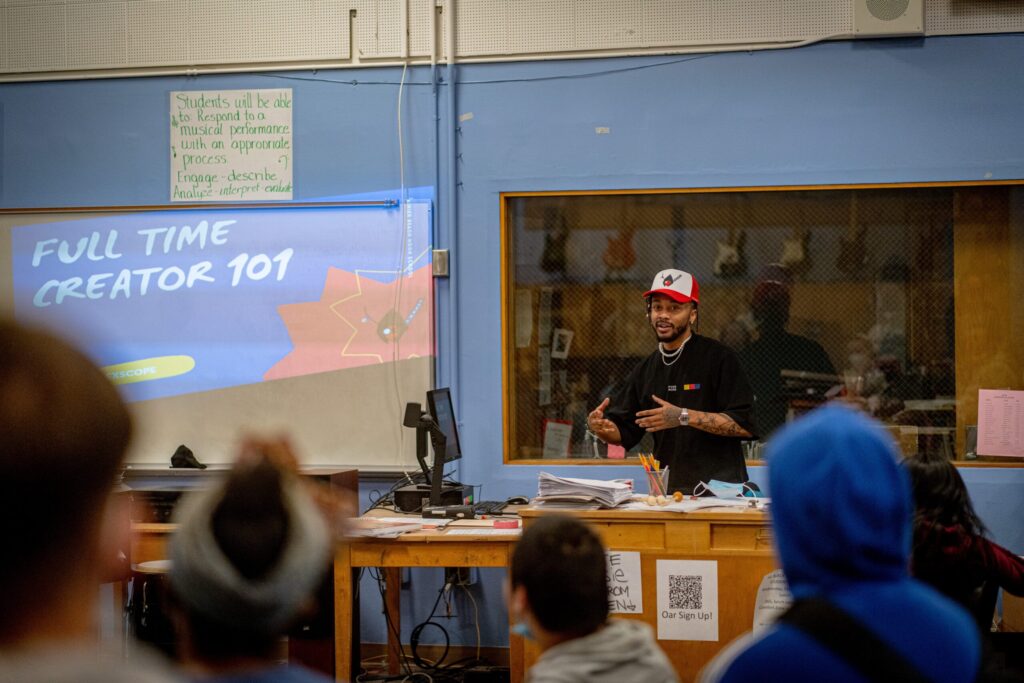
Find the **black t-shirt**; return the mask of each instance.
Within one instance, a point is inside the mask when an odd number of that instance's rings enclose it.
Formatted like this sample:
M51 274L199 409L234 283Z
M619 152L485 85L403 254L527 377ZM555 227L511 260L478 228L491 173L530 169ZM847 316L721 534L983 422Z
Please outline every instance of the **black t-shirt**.
M835 375L836 371L827 353L821 345L811 339L781 331L762 330L762 337L738 353L738 358L748 377L755 397L755 418L762 435L766 437L785 423L790 401L783 394L782 369Z
M707 337L692 335L673 364L665 365L660 351L656 351L638 364L612 394L604 415L618 426L624 447L628 450L637 444L646 432L635 423L637 411L658 407L652 394L677 406L700 411L726 414L744 429L756 435L752 412L753 396L747 380L734 352L728 347ZM744 483L748 478L739 438L713 434L691 427L678 427L654 432L654 453L663 466L670 466L669 490L690 494L698 482L713 479Z

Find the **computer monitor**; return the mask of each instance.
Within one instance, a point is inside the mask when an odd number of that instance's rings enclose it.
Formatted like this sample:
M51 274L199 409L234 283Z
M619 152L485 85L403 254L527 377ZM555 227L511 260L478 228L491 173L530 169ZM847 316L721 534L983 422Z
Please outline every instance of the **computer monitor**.
M426 392L429 412L424 413L419 403L407 403L403 422L403 426L416 429L416 456L424 478L424 484L415 484L399 489L395 495L396 507L405 511L420 509L427 506L457 505L462 502L463 487L458 484L447 486L442 485L445 463L461 457L461 452L456 422L449 389L441 388ZM427 464L427 443L428 437L433 447L434 455L432 466Z
M428 409L445 438L446 444L445 453L441 455L435 452L435 463L439 462L443 463L455 460L461 457L460 445L457 426L449 388L438 388L427 392Z

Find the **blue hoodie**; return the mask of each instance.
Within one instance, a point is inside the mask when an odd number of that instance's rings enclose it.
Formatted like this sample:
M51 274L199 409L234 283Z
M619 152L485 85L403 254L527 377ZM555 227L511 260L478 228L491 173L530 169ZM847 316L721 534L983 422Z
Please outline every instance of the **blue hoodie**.
M910 484L891 436L878 423L848 407L830 403L780 431L770 443L767 454L776 552L795 598L821 596L848 613L936 683L970 683L978 670L980 647L976 628L967 612L909 575L912 505ZM747 635L729 646L703 671L701 681L748 682L753 680L818 681L862 683L865 679L833 653L791 625L777 625L755 638Z

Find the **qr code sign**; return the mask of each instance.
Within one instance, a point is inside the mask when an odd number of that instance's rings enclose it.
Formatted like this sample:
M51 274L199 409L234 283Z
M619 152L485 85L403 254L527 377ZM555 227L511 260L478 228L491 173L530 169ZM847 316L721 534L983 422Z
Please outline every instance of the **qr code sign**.
M703 608L702 599L702 576L691 576L669 575L669 605L670 609L698 610Z

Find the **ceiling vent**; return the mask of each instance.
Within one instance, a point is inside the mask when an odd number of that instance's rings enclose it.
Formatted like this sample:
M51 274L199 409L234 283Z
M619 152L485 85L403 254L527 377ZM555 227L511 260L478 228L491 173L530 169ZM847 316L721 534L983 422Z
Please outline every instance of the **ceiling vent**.
M854 0L854 36L860 38L891 36L912 36L924 34L924 0Z

